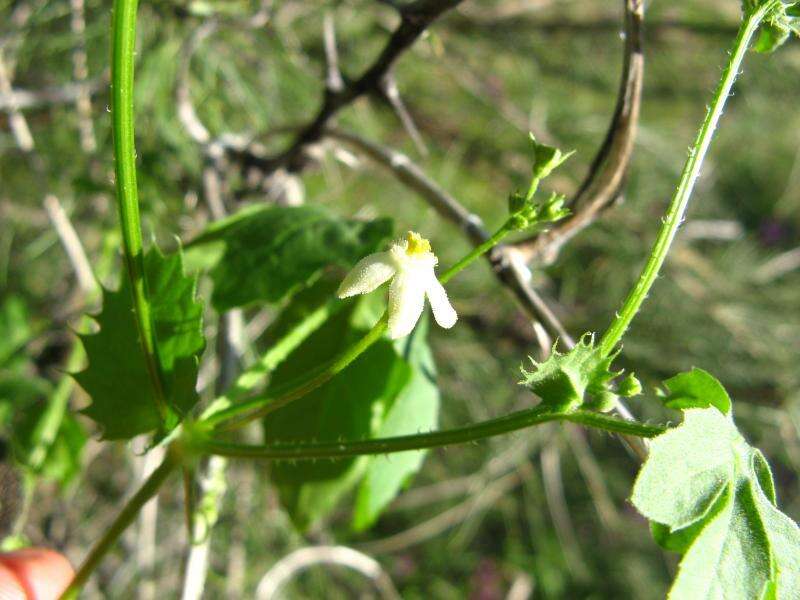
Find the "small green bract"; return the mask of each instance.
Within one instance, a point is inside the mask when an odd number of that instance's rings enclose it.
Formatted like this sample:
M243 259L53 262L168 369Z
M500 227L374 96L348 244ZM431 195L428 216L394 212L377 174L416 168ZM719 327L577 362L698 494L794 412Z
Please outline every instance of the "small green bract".
M594 347L594 336L586 333L571 351L565 354L557 352L554 347L549 357L541 363L530 358L535 368L532 372L521 369L525 378L521 383L542 399L542 404L560 412L567 412L576 409L585 404L602 411L610 410L615 405L617 395L633 396L641 390L641 385L632 374L628 375L619 389L612 389L612 381L622 375L622 371L611 371L611 365L618 352L604 357L599 348Z

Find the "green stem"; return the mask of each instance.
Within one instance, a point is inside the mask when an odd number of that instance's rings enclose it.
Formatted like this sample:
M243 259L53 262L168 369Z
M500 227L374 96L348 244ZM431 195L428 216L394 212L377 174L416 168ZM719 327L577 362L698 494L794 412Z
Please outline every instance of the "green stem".
M163 461L147 479L135 494L127 502L113 522L93 547L75 575L71 583L61 596L61 600L76 598L86 581L126 528L131 524L145 504L155 495L165 480L180 463L179 457L173 449L169 449Z
M561 413L538 407L460 428L427 433L360 441L353 441L265 446L238 444L211 439L200 433L190 434L187 443L197 452L236 458L289 459L332 459L374 454L383 454L473 442L552 421L567 421L611 432L644 437L654 437L666 431L665 427L642 424L591 411L578 410L567 413Z
M329 318L349 304L333 298L305 316L293 326L289 332L274 343L258 360L238 376L236 380L224 394L215 400L202 416L211 416L245 399L249 392L265 381L268 375L293 351L315 331ZM313 375L306 373L304 379Z
M116 183L124 263L131 288L136 323L156 402L162 420L166 419L168 413L148 298L144 267L143 249L136 175L136 156L134 139L133 95L137 0L114 0L112 34L113 38L112 59L112 93L111 102L113 121L112 126L114 146Z
M184 466L182 469L182 480L184 496L184 519L187 532L187 538L191 540L193 538L194 526L194 518L196 507L196 501L194 485L194 481L195 471L194 466Z
M495 246L513 230L507 222L502 226L489 238L471 251L439 276L440 283L444 284L478 258L490 250Z
M84 353L76 343L71 350L66 365L66 374L62 377L53 393L41 418L37 423L32 438L34 445L29 457L29 465L34 471L38 471L42 466L56 439L67 411L70 397L75 381L70 374L78 370L84 360Z
M609 355L623 336L645 299L658 274L685 213L687 205L715 130L751 40L762 19L773 7L776 3L768 3L745 16L742 22L728 60L710 105L682 171L680 180L646 264L641 273L638 280L630 292L623 307L605 332L599 346L603 355Z
M226 430L236 429L254 420L261 418L293 401L298 399L324 384L346 368L359 356L382 337L387 328L388 320L388 311L384 313L378 321L368 333L331 362L327 364L314 375L290 386L284 391L267 396L261 396L235 404L203 419L204 423Z

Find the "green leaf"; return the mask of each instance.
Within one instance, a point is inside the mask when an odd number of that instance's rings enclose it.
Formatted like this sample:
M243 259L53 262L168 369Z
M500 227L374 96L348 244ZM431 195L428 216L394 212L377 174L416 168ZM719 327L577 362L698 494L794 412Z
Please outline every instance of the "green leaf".
M594 347L594 337L586 333L571 351L565 354L557 352L554 347L549 357L540 363L530 359L536 369L532 371L521 370L525 378L520 382L542 399L542 405L550 407L554 411L564 412L574 410L587 402L596 406L607 409L614 404L612 383L623 371L611 372L611 365L617 354L603 357L599 348ZM626 392L633 392L635 387L630 375L625 382ZM592 395L594 399L586 399L587 392Z
M185 415L198 401L196 386L199 358L205 347L205 339L202 327L203 305L196 297L197 277L185 275L181 251L166 257L155 247L145 255L145 269L161 368L164 378L168 403L180 415Z
M658 437L651 443L649 457L637 478L632 497L633 504L648 518L668 526L672 529L682 529L703 518L725 490L734 475L734 445L739 437L737 431L728 425L728 419L715 409L709 410L689 410L682 425Z
M27 308L22 300L10 296L0 308L0 433L8 439L13 450L14 459L26 469L27 473L55 481L62 487L67 486L80 471L82 450L86 440L86 434L82 426L70 415L65 415L71 381L65 378L54 388L49 381L36 375L37 368L23 350L24 345L32 338L33 333Z
M631 500L638 510L652 522L654 536L658 542L669 549L685 553L669 595L670 599L743 599L773 597L781 600L793 598L800 587L800 528L774 506L774 487L768 465L759 451L748 445L735 426L730 415L724 415L715 407L686 409L683 424L653 439L648 458L638 475Z
M753 46L754 51L765 53L771 53L786 42L791 33L800 34L800 3L787 3L781 2L765 17L759 29L758 36ZM750 3L756 5L762 3L749 0L744 4Z
M231 402L253 392L263 384L270 373L290 355L310 335L325 323L332 315L346 307L348 303L337 298L335 292L340 282L323 279L312 286L298 293L291 302L278 316L264 333L263 338L268 349L260 358L241 373L229 390L225 391L225 398Z
M667 407L680 410L692 408L702 408L715 407L724 414L729 413L731 406L731 400L721 383L709 373L701 369L695 368L688 372L681 373L665 381L669 394L664 398L664 402Z
M671 530L669 526L653 521L650 522L651 533L654 539L660 546L669 551L683 554L687 551L690 545L701 532L710 518L726 507L727 504L730 500L729 494L723 492L718 498L709 511L704 519L699 520L688 526L681 529Z
M772 578L770 559L770 543L759 516L751 486L748 482L736 486L732 481L726 488L727 499L721 511L706 523L701 532L687 550L680 564L678 573L669 594L670 599L708 598L743 599L760 598Z
M87 435L82 425L70 414L59 414L57 423L52 424L53 430L52 439L42 439L41 431L48 420L52 418L52 410L57 403L56 396L57 392L53 392L45 380L39 380L40 386L24 389L16 385L14 395L5 395L9 389L0 380L0 433L7 438L13 451L13 458L28 474L54 481L62 488L67 487L80 472L82 452L87 440Z
M376 437L398 436L433 430L437 425L440 399L436 379L436 370L432 355L426 341L428 318L423 318L410 336L395 343L396 349L411 368L410 377L389 409L384 421L375 433ZM356 530L364 530L371 526L404 485L421 468L426 451L410 451L384 456L378 456L371 459L365 475L359 487L354 515L353 525Z
M772 504L777 505L777 500L775 487L771 469L761 451L757 449L753 449L753 454L752 458L754 471L760 486L765 495Z
M779 47L788 39L790 33L789 28L779 23L764 23L759 30L758 36L753 46L754 50L761 53L771 53Z
M334 294L340 282L323 277L314 285L299 292L294 296L291 302L274 320L263 334L262 339L267 349L258 359L243 370L229 388L206 409L204 417L229 407L238 401L263 389L271 373L301 344L333 315L353 304L339 299Z
M43 412L29 411L15 430L14 443L15 455L19 461L37 475L56 482L62 487L68 486L82 470L81 457L87 438L86 432L79 422L70 414L65 414L60 421L55 438L45 449L45 454L32 465L33 453L38 448L37 431Z
M7 296L0 307L0 342L0 366L12 359L19 349L23 347L33 336L34 332L30 325L30 317L24 302L16 296Z
M188 245L192 248L216 242L224 242L224 251L210 273L214 283L212 302L219 311L259 302L276 303L312 280L326 267L333 265L348 268L364 256L376 250L391 235L392 225L388 218L371 221L347 220L336 217L320 206L283 207L272 205L259 205L214 224Z
M363 439L370 436L386 407L409 376L408 369L399 359L390 341L385 339L376 343L351 364L346 370L326 384L264 419L265 439L271 442L336 441L343 439ZM272 466L272 477L278 486L281 500L299 529L305 529L328 513L343 495L355 486L369 459L351 459L338 461L302 462L295 464L277 463ZM318 365L327 362L363 335L371 324L365 323L366 299L332 317L300 346L275 370L270 385L270 389L294 380Z
M433 383L434 371L431 357L424 338L426 329L419 326L410 337L395 343L387 339L380 340L331 381L266 418L264 422L265 438L271 442L281 442L359 440L385 434L426 430L434 427L438 410L438 396ZM423 453L409 452L386 459L365 457L346 460L272 464L272 478L277 483L281 500L299 529L306 529L327 515L345 495L360 484L353 526L360 528L368 527L422 462ZM269 387L279 387L329 360L362 336L378 319L384 302L382 291L360 299L332 316L287 357L273 373Z
M565 162L575 151L563 153L560 149L537 142L532 133L530 137L533 153L533 168L532 166L533 179L538 180L544 179L551 174L551 172Z
M100 328L98 333L79 335L88 356L89 365L85 370L75 374L75 378L91 398L91 404L81 411L99 424L105 439L129 439L139 434L156 431L162 427L154 393L140 345L127 278L123 276L121 287L117 291L103 290L103 311L94 318ZM154 247L145 257L145 272L167 403L175 423L199 400L195 388L199 358L205 343L202 331L202 305L195 297L196 278L184 275L181 252L165 257Z

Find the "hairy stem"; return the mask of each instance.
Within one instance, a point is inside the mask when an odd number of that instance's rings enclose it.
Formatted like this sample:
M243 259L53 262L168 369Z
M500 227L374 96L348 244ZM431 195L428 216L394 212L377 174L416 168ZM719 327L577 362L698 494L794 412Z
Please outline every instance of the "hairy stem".
M682 221L692 192L703 162L724 107L753 36L763 18L774 7L774 3L767 3L750 13L746 14L742 22L728 60L703 122L694 143L691 147L678 184L649 257L636 283L630 292L622 308L608 328L600 342L600 349L604 356L610 354L621 339L640 308L659 273L679 226Z
M163 422L168 413L148 298L144 267L143 249L136 175L136 156L134 138L133 92L137 5L137 0L115 0L113 10L112 35L112 121L117 195L124 262L132 293L135 318L141 344L154 392L156 404Z
M547 408L535 407L502 417L455 429L419 434L369 440L302 444L246 445L214 440L201 433L189 434L188 444L198 452L237 458L291 459L332 459L374 454L383 454L473 442L551 421L567 421L611 432L650 438L663 433L666 428L626 420L595 412L580 410L569 412L555 412Z
M123 532L134 520L142 508L157 492L166 479L180 464L180 460L175 451L170 449L162 462L124 506L114 521L95 544L81 565L71 583L61 596L61 600L76 598L81 589L89 577Z

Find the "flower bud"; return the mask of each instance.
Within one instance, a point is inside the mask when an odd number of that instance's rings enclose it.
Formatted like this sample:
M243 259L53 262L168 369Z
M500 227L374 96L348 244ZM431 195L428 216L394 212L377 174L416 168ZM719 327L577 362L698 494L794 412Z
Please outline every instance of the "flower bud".
M538 143L531 133L530 137L533 147L534 160L533 167L533 179L540 180L546 177L556 168L574 153L572 151L565 154L559 149L548 145Z
M629 373L619 384L617 390L620 395L626 397L632 397L641 394L642 390L642 386L640 382L633 373Z

